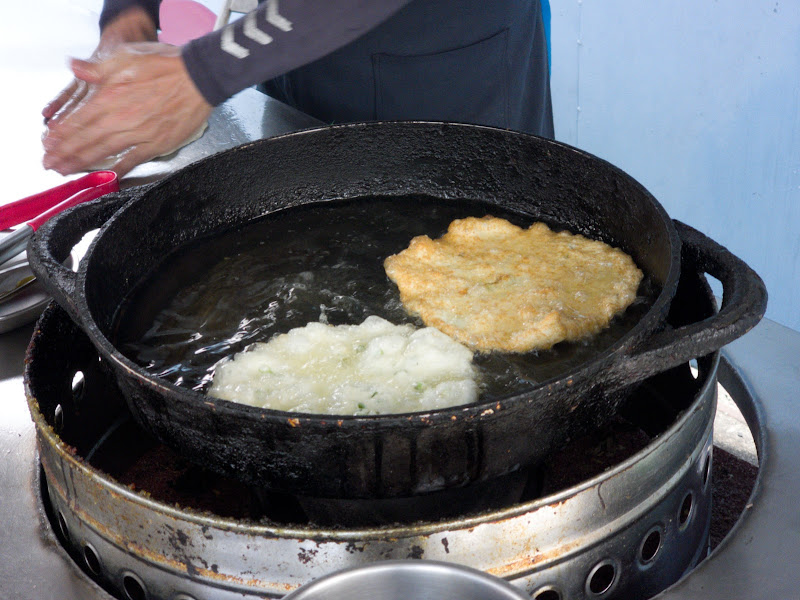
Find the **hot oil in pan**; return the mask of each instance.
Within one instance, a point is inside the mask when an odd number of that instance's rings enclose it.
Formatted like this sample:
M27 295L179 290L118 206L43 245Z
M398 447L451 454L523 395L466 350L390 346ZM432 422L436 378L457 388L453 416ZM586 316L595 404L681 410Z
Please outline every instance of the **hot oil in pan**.
M332 325L361 323L368 315L378 315L394 323L424 324L405 312L396 288L383 271L383 259L406 248L413 236L426 234L433 238L441 237L453 219L491 214L527 228L531 220L487 204L462 200L450 201L417 196L329 202L279 211L242 228L187 246L167 258L118 310L118 348L153 375L202 392L211 384L215 363L253 344L313 321L323 321ZM524 354L476 354L475 361L481 370L484 400L521 392L532 384L555 377L586 361L624 335L650 307L656 294L646 276L637 301L605 330L584 343L562 343L548 351Z

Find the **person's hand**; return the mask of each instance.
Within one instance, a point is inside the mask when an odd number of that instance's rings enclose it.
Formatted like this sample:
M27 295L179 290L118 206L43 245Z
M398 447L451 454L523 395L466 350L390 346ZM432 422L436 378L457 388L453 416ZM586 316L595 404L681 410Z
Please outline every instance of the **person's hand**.
M184 66L178 47L152 42L148 43L129 43L118 45L107 58L96 62L72 59L71 66L76 79L88 85L85 94L77 100L73 96L48 122L48 129L43 139L45 153L43 165L64 175L86 170L110 157L120 156L111 168L122 176L138 164L172 151L204 124L212 109L196 88Z
M150 16L141 7L133 7L122 12L111 22L106 25L96 48L88 60L92 62L99 62L108 58L118 46L125 43L153 41L157 41L157 32L156 27ZM75 78L52 100L43 108L42 113L46 123L60 112L66 113L75 108L85 96L89 89L89 84L79 79Z

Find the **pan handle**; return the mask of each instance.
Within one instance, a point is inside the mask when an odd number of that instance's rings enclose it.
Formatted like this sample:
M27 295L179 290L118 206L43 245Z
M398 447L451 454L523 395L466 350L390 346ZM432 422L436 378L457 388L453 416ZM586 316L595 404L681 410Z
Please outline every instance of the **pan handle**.
M639 382L651 376L718 350L730 342L742 336L759 322L765 313L767 302L767 294L763 281L748 265L725 248L691 227L678 221L673 221L682 242L682 267L691 266L720 280L723 287L723 296L720 310L712 316L697 322L656 333L624 360L618 361L607 370L604 380L622 385Z
M63 264L75 246L85 234L99 227L127 202L141 193L141 188L131 188L123 191L108 194L98 199L78 205L52 217L40 227L28 242L27 254L31 269L60 306L66 310L75 322L82 323L81 312L76 305L77 274Z

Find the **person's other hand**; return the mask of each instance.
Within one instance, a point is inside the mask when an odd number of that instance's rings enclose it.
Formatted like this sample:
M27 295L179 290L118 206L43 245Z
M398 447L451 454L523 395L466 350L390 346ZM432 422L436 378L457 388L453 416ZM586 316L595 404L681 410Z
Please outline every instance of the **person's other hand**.
M194 133L207 120L212 108L195 87L184 66L178 47L151 42L147 43L128 43L119 45L103 60L96 62L72 59L71 66L76 79L88 85L85 94L78 100L72 99L48 121L48 128L43 140L45 152L43 166L63 174L70 174L86 170L110 157L119 156L118 162L110 168L122 176L138 164L173 150Z
M156 27L150 16L140 7L133 7L122 12L104 28L98 44L88 61L93 62L99 62L108 58L115 49L121 44L134 42L157 41ZM42 113L46 123L55 116L59 111L68 112L79 104L88 92L89 86L85 81L75 78L52 100L43 108Z

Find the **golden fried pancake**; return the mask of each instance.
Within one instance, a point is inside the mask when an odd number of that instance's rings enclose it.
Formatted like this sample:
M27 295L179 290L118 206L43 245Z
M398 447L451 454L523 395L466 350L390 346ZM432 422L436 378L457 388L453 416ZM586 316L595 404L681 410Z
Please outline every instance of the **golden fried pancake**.
M554 233L545 223L534 223L529 229L522 229L503 219L486 216L482 218L471 217L453 221L444 236L435 241L424 235L412 239L408 248L386 259L384 266L389 277L399 288L401 300L408 311L419 316L426 325L435 327L474 350L485 352L493 351L518 352L549 348L561 341L582 339L605 328L613 317L632 304L643 274L627 254L604 243L567 232Z

